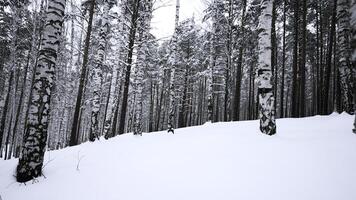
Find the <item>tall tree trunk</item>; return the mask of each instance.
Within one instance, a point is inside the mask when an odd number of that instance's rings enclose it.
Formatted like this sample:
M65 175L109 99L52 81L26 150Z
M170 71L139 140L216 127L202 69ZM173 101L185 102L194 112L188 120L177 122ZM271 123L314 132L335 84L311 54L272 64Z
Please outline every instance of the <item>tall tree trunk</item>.
M329 36L329 40L326 62L325 81L323 85L324 86L323 91L323 103L322 107L323 111L323 114L329 114L329 101L331 96L329 93L331 72L332 62L333 46L334 44L333 39L334 41L335 28L336 20L336 16L337 0L334 0L333 10L332 14L332 18Z
M44 33L41 47L39 52L32 94L30 98L30 111L28 116L29 120L26 126L26 130L24 138L24 144L17 168L17 173L16 178L18 182L26 182L41 175L46 144L50 109L51 90L53 86L57 55L62 29L65 7L66 3L65 0L48 0L48 8L46 16L46 23L44 29Z
M16 114L14 124L12 131L12 141L14 141L15 137L15 135L19 135L17 133L17 129L20 118L20 116L23 104L23 99L26 88L27 78L28 70L30 61L32 46L31 44L30 49L31 49L28 54L27 64L25 68L24 75L24 77L21 91L18 104L17 103ZM10 152L9 154L11 157L12 149L14 148L13 146L11 150L10 148Z
M213 117L214 107L213 109L214 103L214 94L213 77L215 61L214 58L216 57L212 54L214 54L214 48L215 50L214 43L214 36L215 38L214 27L213 29L213 33L211 34L209 50L210 50L209 62L207 70L207 76L206 80L207 88L207 121L213 122L214 118Z
M144 71L147 65L145 64L146 60L146 56L148 48L148 33L150 25L151 17L151 10L152 4L150 0L146 0L143 4L141 9L142 15L140 18L139 31L138 29L139 35L138 45L137 65L135 70L136 78L136 83L135 83L137 91L136 96L136 107L134 119L134 132L133 130L134 135L142 135L143 127L142 123L143 105L143 93L144 85L143 87L144 75Z
M176 121L175 116L176 115L175 110L176 109L175 102L176 94L174 81L175 83L175 73L177 62L177 41L178 27L179 19L180 1L176 0L176 6L175 25L175 29L173 37L173 53L174 58L173 62L174 62L170 72L169 94L169 106L168 125L168 132L174 133L174 129Z
M299 92L298 90L299 96L299 116L301 117L305 117L305 111L306 113L305 104L305 82L306 82L305 78L306 68L305 70L306 60L306 48L307 34L306 36L307 30L307 19L306 21L307 13L307 0L303 0L302 3L302 12L301 33L300 48L299 50L300 52L298 69L299 75L298 74L299 80Z
M275 1L273 2L272 13L271 32L271 62L272 78L273 81L275 86L273 91L274 95L275 103L275 108L276 110L277 100L277 76L278 72L277 65L277 58L278 54L277 43L276 22L277 18L276 7L277 6ZM276 111L275 109L275 113L277 113Z
M323 112L323 106L322 106L324 103L323 93L324 83L323 78L324 80L324 39L323 16L321 2L318 7L319 7L319 24L320 33L319 37L320 41L319 40L320 49L319 54L320 52L319 60L320 58L319 65L319 72L318 79L319 77L318 84L319 97L318 104L318 114L322 114Z
M319 25L320 27L319 18L319 13L318 2L316 2L315 9L315 13L316 13L315 17L316 23L316 64L315 68L314 83L315 92L314 97L315 95L314 104L315 110L313 114L318 114L319 112L319 105L320 93L319 89L320 85L319 86L320 80L319 82L320 72L320 57L320 38L319 34L320 30Z
M271 34L272 14L273 0L263 0L261 4L261 15L259 19L259 27L261 31L259 35L259 40L258 44L259 48L258 69L258 87L259 109L260 129L263 134L272 135L276 133L275 114L275 101L273 93L273 84L272 75L271 60L272 56L271 47Z
M231 100L232 80L231 76L232 68L232 56L233 50L232 46L233 36L233 0L229 0L228 3L228 13L227 22L228 20L227 29L228 27L227 36L227 42L226 47L227 53L226 51L227 56L225 74L225 85L224 104L224 121L230 121L231 119Z
M100 106L101 88L103 75L102 74L102 70L104 59L106 52L105 53L107 42L108 36L110 28L109 17L109 12L112 6L113 5L106 2L104 2L104 8L101 27L99 31L98 47L96 51L96 55L94 57L94 65L92 78L93 82L93 96L92 100L91 123L91 127L89 135L89 140L94 142L95 138L99 139L99 124L98 120L100 110Z
M284 85L285 71L286 53L286 5L287 1L285 0L284 0L283 9L283 42L282 63L282 71L281 78L280 101L280 117L283 118L284 116L284 89L285 83Z
M339 53L338 51L339 59L339 69L340 81L341 85L344 109L346 112L351 113L353 112L353 97L353 91L355 90L354 86L355 82L355 67L354 63L351 63L351 54L350 39L356 37L353 35L351 35L350 24L350 0L339 0L338 3L337 17L338 19L338 34L337 38L339 47ZM352 28L353 34L355 34L354 27ZM352 3L355 4L355 2ZM352 47L355 48L355 46Z
M139 16L139 10L140 0L135 0L134 2L134 6L131 17L131 23L129 37L128 53L127 58L126 69L125 74L123 94L121 110L120 116L119 131L118 129L119 134L123 134L125 130L126 117L128 100L128 94L130 82L130 77L133 58L133 53L135 41L137 26L137 20Z
M85 39L85 43L81 73L79 83L77 96L76 101L74 114L72 126L69 145L72 146L77 145L78 143L80 126L82 99L84 95L84 92L87 75L87 68L89 56L90 38L91 38L92 28L93 19L95 4L95 0L91 0L89 11L89 18L86 37Z
M245 33L245 17L247 0L243 0L242 2L242 6L241 25L241 30L239 35L240 41L239 52L238 56L239 55L237 63L236 72L235 91L234 100L233 119L233 121L237 121L239 120L240 112L241 90L242 68L242 64L243 56L245 45L244 39Z
M354 18L351 22L351 26L349 27L352 27L351 38L351 45L352 53L351 62L352 66L356 66L356 29L356 21ZM355 84L356 86L355 76L352 77L354 77L353 82L354 86L353 88L354 94L353 92L354 113L356 110L356 93ZM356 9L356 0L351 0L351 10L355 11ZM353 132L356 133L356 114L355 116L354 123L354 127Z
M294 0L294 38L293 57L293 65L292 69L293 73L292 88L292 100L291 105L292 113L292 117L299 117L299 95L298 88L299 90L298 65L298 44L299 24L299 0Z

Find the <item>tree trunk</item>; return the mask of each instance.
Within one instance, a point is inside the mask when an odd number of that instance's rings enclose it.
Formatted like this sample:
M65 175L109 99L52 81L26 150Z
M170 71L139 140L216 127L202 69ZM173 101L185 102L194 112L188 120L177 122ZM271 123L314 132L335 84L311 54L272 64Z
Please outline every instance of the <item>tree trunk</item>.
M62 28L66 1L64 0L48 0L48 8L46 16L46 23L44 29L44 33L41 47L39 52L34 83L32 90L33 90L30 100L30 109L28 117L29 118L24 138L24 144L17 168L17 173L16 178L18 182L26 182L41 175L46 144L50 109L51 90L53 86L55 67L56 67L57 51L58 51Z
M271 47L271 34L272 14L273 0L263 0L261 4L261 15L259 19L259 27L261 31L259 35L259 41L258 45L259 47L258 70L258 88L259 106L259 110L260 128L261 132L268 135L272 135L276 133L275 114L275 101L273 93L273 84L272 75L271 60L272 56Z
M284 116L284 89L285 83L284 85L285 71L286 53L286 5L287 1L285 0L284 0L283 11L283 47L282 64L282 73L281 78L280 101L280 117L283 118Z
M2 115L0 123L0 150L2 146L2 142L4 135L5 129L6 117L9 107L10 93L11 95L12 85L14 73L13 68L10 72L10 76L9 80L8 87L7 95L5 99L4 106L2 113ZM2 155L2 151L0 151L0 155Z
M69 145L72 146L77 145L79 136L81 113L82 99L84 95L85 84L86 80L87 72L87 65L88 65L90 41L92 30L93 17L94 13L95 4L95 0L91 0L89 11L89 18L87 30L87 34L85 39L85 43L81 73L79 83L78 91L76 101L74 114L71 132Z
M307 37L306 39L307 27L307 22L306 18L307 14L307 0L303 0L302 3L302 13L301 32L300 47L299 49L300 53L299 58L299 62L298 67L299 67L298 71L299 75L298 74L299 80L299 87L298 91L299 95L299 103L298 114L299 112L299 117L305 117L305 111L306 113L305 104L305 75L306 71L305 67L306 63L306 45Z
M324 115L329 114L329 101L331 96L329 93L331 72L332 62L332 56L334 41L333 43L335 31L336 17L337 0L334 0L331 25L329 36L329 42L326 60L325 83L324 81L323 87L324 85L323 92L323 102L322 106L323 112Z
M355 90L354 86L355 82L355 67L354 63L352 64L350 60L351 56L350 48L350 38L356 36L351 35L350 28L351 27L350 22L350 12L349 14L350 6L350 0L339 0L338 3L337 17L338 19L338 34L337 38L339 47L339 53L338 51L339 59L339 69L340 81L341 85L344 109L346 112L351 113L353 112L353 97L353 91ZM353 27L353 34L355 34L355 27ZM353 50L356 48L353 46ZM355 4L355 2L352 3Z
M351 35L352 33L351 42L352 53L351 62L352 66L356 66L356 30L356 20L352 20L351 23L352 30ZM353 93L354 113L356 110L356 93L355 84L356 86L355 76L353 76L354 78L353 82L354 86ZM352 0L351 5L351 10L355 11L356 9L356 0ZM354 123L354 127L353 132L356 133L356 114L355 116Z
M299 24L299 0L294 0L294 39L293 58L293 65L292 69L293 73L292 88L292 101L291 105L292 113L292 117L299 117L299 95L298 88L299 90L298 65L298 44Z
M275 1L274 0L272 9L271 36L271 62L272 78L274 86L273 94L274 94L275 104L275 108L276 110L277 100L277 73L278 75L277 63L278 53L276 29L276 22L277 18L276 7L277 6ZM276 111L275 109L275 113L277 113Z
M235 91L234 100L233 119L233 121L237 121L239 120L240 112L241 90L242 68L242 64L243 56L245 45L244 39L245 33L245 17L247 0L243 0L242 3L242 7L241 26L241 31L239 35L240 41L239 52L238 56L239 55L237 63L236 72Z
M177 62L177 39L178 29L179 17L180 1L176 0L176 6L175 25L175 29L173 37L173 50L174 58L173 63L174 61L170 74L169 93L169 106L168 125L168 132L174 133L174 129L176 121L175 114L176 116L175 109L175 100L176 96L175 87L174 81L175 83L175 73Z
M140 0L135 0L134 3L134 7L132 12L129 39L128 51L125 75L122 103L120 116L119 131L118 129L119 134L123 134L125 130L126 117L128 100L128 94L130 82L130 78L131 70L133 59L133 53L135 41L137 25L137 20L139 16L139 10Z
M93 84L93 95L92 102L91 123L91 127L89 137L89 141L94 141L96 137L99 140L99 124L98 120L100 110L100 106L101 88L103 75L102 74L102 70L104 59L106 52L105 53L107 42L108 36L110 28L109 17L109 12L112 6L112 5L107 2L105 2L103 14L101 27L99 32L98 47L96 51L96 55L94 57L94 65L92 78Z

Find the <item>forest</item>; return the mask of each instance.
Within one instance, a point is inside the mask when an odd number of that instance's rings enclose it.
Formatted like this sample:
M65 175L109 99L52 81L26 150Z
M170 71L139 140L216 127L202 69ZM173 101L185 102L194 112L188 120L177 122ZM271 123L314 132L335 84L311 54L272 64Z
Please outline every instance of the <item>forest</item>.
M208 122L220 122L260 120L259 128L262 133L270 135L278 134L278 118L299 118L318 115L329 115L334 112L354 114L356 97L355 67L356 57L356 0L206 0L202 21L192 17L181 20L180 15L180 0L172 1L175 8L174 34L167 38L158 38L151 33L153 15L163 2L159 0L1 0L0 5L0 158L5 159L19 158L16 174L17 182L26 182L41 175L45 151L60 149L90 141L103 140L127 133L140 134L165 130L169 134L176 134L180 128L202 125Z

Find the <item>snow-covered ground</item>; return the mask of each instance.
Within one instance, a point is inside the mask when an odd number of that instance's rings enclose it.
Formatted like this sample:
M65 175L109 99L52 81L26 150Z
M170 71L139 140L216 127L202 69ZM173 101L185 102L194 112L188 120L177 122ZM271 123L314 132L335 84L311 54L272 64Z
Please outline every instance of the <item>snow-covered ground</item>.
M177 129L174 135L163 132L145 134L141 137L128 134L113 138L107 141L103 140L93 143L87 143L74 147L46 153L44 173L47 178L39 178L36 183L29 182L25 185L16 183L13 175L18 160L0 161L0 194L3 200L159 200L348 200L356 200L356 135L351 132L354 117L347 114L324 116L320 116L298 119L277 119L277 135L271 137L261 134L258 129L258 121L254 121L219 123L181 129Z

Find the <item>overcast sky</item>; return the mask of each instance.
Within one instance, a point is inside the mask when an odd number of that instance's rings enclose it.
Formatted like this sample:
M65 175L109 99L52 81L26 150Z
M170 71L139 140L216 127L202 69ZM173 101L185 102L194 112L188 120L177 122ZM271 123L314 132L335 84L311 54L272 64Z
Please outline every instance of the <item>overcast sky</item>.
M154 8L160 7L153 12L152 27L151 33L158 38L168 37L172 35L174 30L175 12L176 0L156 0L157 2ZM197 23L200 23L202 18L205 7L205 2L208 0L180 0L180 22L184 20L193 16L194 14ZM161 7L162 5L166 5L165 7Z

